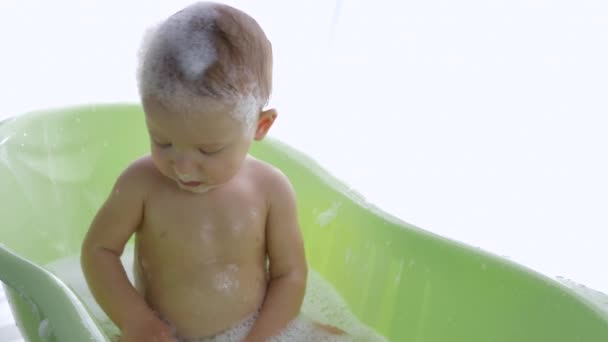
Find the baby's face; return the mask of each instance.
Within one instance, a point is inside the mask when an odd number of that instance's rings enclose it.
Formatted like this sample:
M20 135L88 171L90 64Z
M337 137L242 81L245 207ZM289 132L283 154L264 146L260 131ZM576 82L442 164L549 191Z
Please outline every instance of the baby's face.
M157 168L162 174L176 182L177 186L187 191L198 193L202 193L226 183L236 175L246 157L252 141L252 134L245 129L244 125L230 114L231 107L210 99L198 102L197 107L186 110L177 110L169 109L156 101L150 100L143 103L146 115L146 121L151 141L151 154Z

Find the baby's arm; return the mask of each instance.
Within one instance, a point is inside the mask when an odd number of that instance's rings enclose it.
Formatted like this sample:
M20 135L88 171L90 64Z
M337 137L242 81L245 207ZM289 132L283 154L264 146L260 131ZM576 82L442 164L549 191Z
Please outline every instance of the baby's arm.
M155 335L165 335L169 331L155 315L129 281L121 262L120 257L128 240L137 229L141 221L143 211L145 183L142 174L145 170L145 166L140 159L133 164L121 174L108 198L96 215L82 245L81 262L85 277L94 296L100 306L122 331L124 340L135 341L144 340L144 335L137 331L156 330Z
M270 268L270 278L267 293L259 317L253 327L246 340L248 342L262 342L282 331L287 325L292 320L299 314L305 292L307 271L303 242L298 222L295 195L293 188L286 176L278 171L274 171L266 184L266 189L269 189L269 212L266 227L266 242Z

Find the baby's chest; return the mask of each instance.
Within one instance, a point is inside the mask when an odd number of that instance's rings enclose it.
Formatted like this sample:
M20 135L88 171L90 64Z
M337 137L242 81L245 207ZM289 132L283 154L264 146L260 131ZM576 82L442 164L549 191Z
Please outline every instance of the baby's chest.
M142 225L138 233L140 242L153 246L159 252L174 253L188 255L204 253L209 255L246 254L263 249L264 244L266 209L257 202L246 197L236 197L225 200L218 199L214 201L182 201L178 199L173 201L150 201L145 207Z

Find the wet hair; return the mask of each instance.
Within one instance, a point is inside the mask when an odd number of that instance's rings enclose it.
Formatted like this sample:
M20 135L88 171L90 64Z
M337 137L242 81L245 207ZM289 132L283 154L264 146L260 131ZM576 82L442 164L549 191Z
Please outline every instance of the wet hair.
M208 98L239 107L239 116L248 121L257 119L257 115L268 102L272 86L272 46L260 26L253 18L241 11L227 5L210 2L197 2L174 14L148 31L142 44L137 78L140 96L144 100L152 98L166 106L194 105L196 99Z

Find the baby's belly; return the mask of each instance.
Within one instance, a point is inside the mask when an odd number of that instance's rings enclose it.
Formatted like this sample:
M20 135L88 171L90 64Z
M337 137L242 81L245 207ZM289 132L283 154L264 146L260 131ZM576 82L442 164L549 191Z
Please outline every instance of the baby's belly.
M176 328L179 336L189 338L210 336L227 329L258 310L262 304L266 289L266 275L264 265L250 261L238 263L234 262L218 262L202 267L198 265L194 267L185 263L179 266L167 267L154 267L146 265L148 269L140 268L140 276L136 277L137 288L142 290L149 305Z

